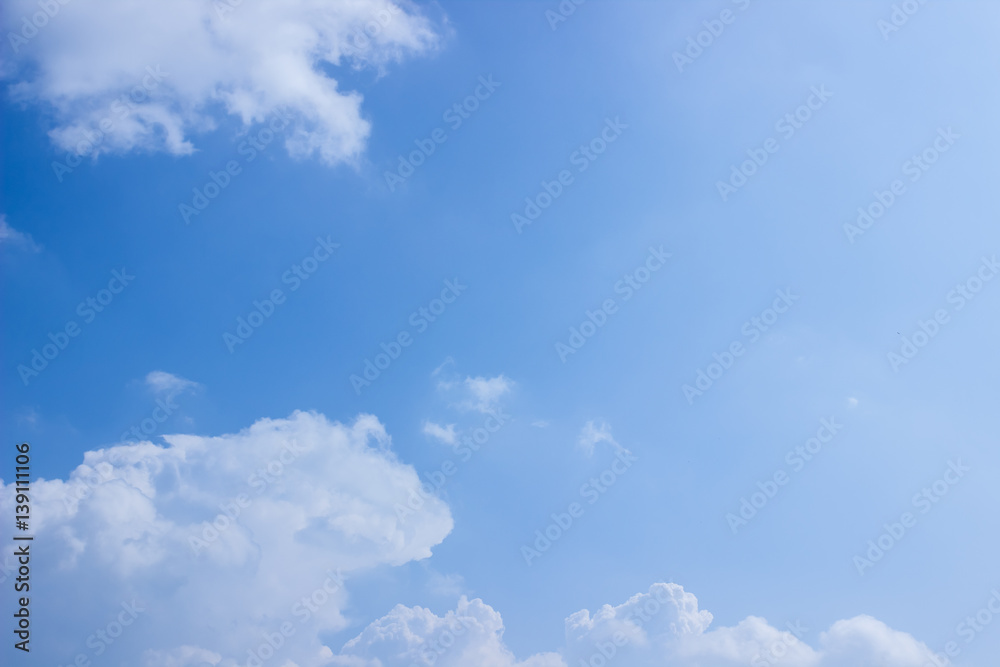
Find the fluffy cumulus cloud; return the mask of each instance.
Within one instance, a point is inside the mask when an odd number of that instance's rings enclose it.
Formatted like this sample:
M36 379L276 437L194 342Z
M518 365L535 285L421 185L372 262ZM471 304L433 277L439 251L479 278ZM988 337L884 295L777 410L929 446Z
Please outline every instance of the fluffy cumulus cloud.
M503 625L500 614L478 599L471 601L462 596L455 611L450 611L441 617L424 608L398 605L385 616L369 625L361 634L347 643L339 655L334 658L333 664L345 667L410 667L414 666L463 667L563 667L563 662L557 654L548 653L533 656L524 661L518 661L502 641Z
M334 76L335 67L383 69L388 63L433 50L440 40L431 21L406 0L285 0L279 3L238 0L177 0L150 2L139 0L103 0L99 3L75 0L9 0L5 5L3 24L7 45L3 74L16 82L11 91L18 99L50 105L57 123L50 136L59 147L84 156L135 149L161 150L180 155L195 151L194 133L213 129L221 115L236 115L246 126L281 113L293 120L284 131L286 149L295 157L315 155L329 164L356 159L363 148L371 126L362 113L360 93L343 90Z
M361 415L351 424L332 423L317 413L296 412L287 419L261 420L239 433L217 436L165 435L163 445L147 441L88 452L67 480L36 480L32 485L32 656L40 664L125 664L146 667L469 667L744 667L926 667L929 651L921 642L866 615L836 622L810 645L801 626L776 627L753 615L730 627L712 627L713 616L678 584L658 583L618 605L576 612L566 619L564 641L553 640L553 651L518 657L505 645L502 615L481 600L461 597L455 610L440 616L425 608L398 605L341 646L327 646L322 638L349 627L344 615L351 577L378 565L396 566L427 558L454 526L448 507L434 495L424 497L419 511L400 518L398 508L423 492L415 470L394 457L386 430L374 416ZM191 382L165 373L151 375L150 386L167 392ZM11 516L16 502L13 483L0 486L0 513ZM16 561L6 546L0 583L15 575ZM438 582L440 588L454 594L462 587L460 575L449 575ZM606 431L594 426L593 440Z
M72 664L80 654L95 664L130 664L151 667L194 667L254 664L250 650L265 664L310 666L327 663L333 652L318 639L321 633L344 628L345 582L359 570L427 558L453 527L446 504L433 497L403 525L393 509L420 489L415 469L396 460L383 425L373 416L360 416L351 424L332 423L320 414L298 412L285 419L261 420L239 433L215 437L187 435L164 436L165 445L144 442L87 452L68 480L40 480L33 483L32 512L35 537L32 565L33 657L50 664ZM0 512L13 515L14 485L1 487ZM4 578L12 576L10 549L6 551Z
M457 609L440 617L423 608L398 606L345 645L333 663L347 667L444 667L472 665L479 667L603 667L616 664L632 667L883 667L924 667L928 658L928 648L907 634L893 630L869 616L840 621L819 636L819 648L814 648L798 637L805 630L795 624L786 629L775 628L762 618L750 616L735 626L710 629L712 614L699 608L697 598L677 584L658 583L617 606L606 605L592 614L584 609L565 619L566 639L562 652L538 654L519 662L502 642L503 624L499 614L480 600L460 599Z

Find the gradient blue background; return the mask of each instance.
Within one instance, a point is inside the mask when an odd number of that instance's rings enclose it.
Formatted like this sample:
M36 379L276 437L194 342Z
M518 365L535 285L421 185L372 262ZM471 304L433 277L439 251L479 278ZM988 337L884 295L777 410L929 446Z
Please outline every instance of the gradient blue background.
M518 655L552 649L568 613L623 599L659 580L680 582L724 625L755 614L778 626L801 619L810 644L834 620L866 612L939 650L961 620L981 607L1000 583L997 428L1000 280L989 284L912 362L894 373L885 356L946 302L946 294L1000 249L996 200L1000 7L990 3L930 3L887 41L875 25L891 11L891 2L803 3L755 0L745 12L730 3L587 2L553 32L543 13L556 3L441 2L453 31L439 54L391 66L387 74L338 72L342 86L360 91L373 131L359 169L292 160L275 142L187 227L176 209L235 153L242 132L235 118L194 139L200 151L190 157L132 154L87 163L57 182L47 111L2 97L4 197L0 213L43 248L39 253L3 246L2 439L32 441L37 475L64 478L88 451L111 443L154 408L141 380L150 370L165 370L204 385L159 432L226 433L303 408L343 421L370 412L385 423L400 457L421 471L436 469L448 453L421 433L422 421L456 422L430 373L451 356L456 376L506 376L516 383L507 411L516 418L452 480L445 493L457 525L429 562L372 573L350 587L356 623L341 640L398 602L446 610L455 600L428 587L433 572L462 575L465 588L504 614L505 640ZM529 569L518 548L577 496L580 483L612 462L607 448L585 459L574 444L585 420L604 420L641 462ZM723 518L831 415L846 424L842 433L735 537ZM973 469L879 564L859 577L851 558L910 506L911 495L941 476L952 458ZM930 145L939 127L952 127L961 139L863 236L849 244L841 226L895 178L908 157ZM342 248L232 355L221 337L328 233ZM565 365L553 347L646 258L647 246L662 244L674 257ZM26 388L16 369L123 265L135 282ZM534 224L517 234L509 217L568 165L571 152L598 134L608 116L629 124L625 133ZM372 386L356 396L348 379L454 277L470 287ZM726 203L715 185L821 83L834 97ZM740 333L785 287L802 299L691 407L680 390ZM471 93L485 74L502 85L395 193L386 188L383 173L442 122L442 112ZM681 74L671 55L727 6L738 19ZM961 654L967 664L986 664L1000 652L1000 632L991 627Z

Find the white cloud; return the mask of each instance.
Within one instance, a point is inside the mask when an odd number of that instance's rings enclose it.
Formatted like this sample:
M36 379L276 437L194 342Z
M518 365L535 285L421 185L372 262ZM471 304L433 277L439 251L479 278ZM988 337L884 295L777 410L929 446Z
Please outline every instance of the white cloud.
M196 391L202 387L199 383L162 371L153 371L148 373L145 379L146 386L155 394L170 399L186 391Z
M239 433L216 437L166 435L166 447L145 442L88 452L67 481L38 479L33 485L32 527L38 543L48 546L32 554L33 579L45 583L35 595L32 617L37 627L59 627L61 632L34 646L39 662L73 663L78 655L97 659L95 636L125 617L134 619L116 638L107 660L146 667L239 667L276 637L284 647L266 667L412 667L575 667L599 657L632 667L733 667L766 663L774 667L923 667L928 648L910 636L866 615L837 622L820 635L815 647L753 615L732 626L711 629L712 615L677 584L658 583L621 604L573 613L565 622L565 640L558 651L517 658L504 642L501 614L479 600L460 598L456 609L440 617L425 608L398 605L335 652L319 637L345 628L346 582L358 572L380 565L398 565L427 558L453 527L450 511L440 499L424 496L422 511L401 521L396 509L421 492L416 470L397 461L382 423L365 414L350 424L331 423L320 414L297 412L286 419L261 420ZM456 594L464 586L459 575L431 577L429 588L434 594ZM14 484L0 486L0 514L13 514ZM4 547L8 568L12 548ZM595 436L609 431L594 426Z
M819 667L853 667L866 664L883 664L893 667L925 667L929 662L930 651L925 645L906 633L894 630L872 616L862 615L851 619L838 621L820 637L823 658Z
M907 634L893 630L867 615L837 622L819 638L820 649L814 649L791 632L775 628L762 618L750 616L733 626L709 630L713 615L698 608L697 598L677 584L658 583L617 606L605 605L592 614L584 609L565 619L566 644L561 653L539 653L519 663L502 641L503 623L500 614L480 600L461 599L456 610L441 617L423 608L397 605L389 614L368 626L361 634L347 643L333 664L355 667L446 667L472 665L487 667L569 667L618 664L630 667L742 667L753 664L775 667L857 667L868 664L883 667L922 667L927 659L927 647Z
M425 421L422 431L424 434L437 439L449 445L453 445L457 443L457 436L454 423L443 426L433 422Z
M19 231L10 226L8 222L5 214L0 214L0 246L15 246L27 249L33 252L37 252L42 249L36 244L30 235Z
M472 398L463 402L463 407L485 413L496 408L500 399L512 389L513 382L502 374L493 378L475 377L467 377L464 382L464 386Z
M32 556L32 576L45 584L33 598L32 618L38 627L59 628L58 635L31 647L40 663L68 664L80 653L97 658L87 638L116 618L125 603L142 609L107 655L117 664L200 665L217 653L223 667L247 663L247 651L258 647L265 633L274 633L287 622L297 635L274 667L290 659L301 667L324 664L320 633L342 629L346 623L341 614L347 596L337 579L380 565L398 565L428 557L454 525L447 506L437 498L425 498L422 511L400 522L395 509L419 492L420 482L415 469L398 461L390 449L390 438L376 417L363 415L350 424L331 423L320 414L297 412L286 419L262 419L239 433L214 437L169 434L163 447L146 442L86 452L83 463L68 478L33 482L32 528L38 544L47 545ZM0 488L0 513L13 514L14 485ZM303 607L302 599L313 602L314 610Z
M361 112L361 94L343 90L331 73L331 67L375 67L380 73L387 63L434 50L439 40L430 21L410 2L382 0L286 0L280 3L244 1L230 11L222 0L178 0L151 2L136 0L104 0L100 2L59 2L59 11L41 30L15 47L19 74L29 77L11 88L15 98L52 107L57 124L49 135L59 147L82 154L160 149L179 156L195 151L192 134L212 129L222 115L238 116L245 126L261 121L280 110L291 111L294 126L287 131L285 147L295 158L316 155L326 163L351 162L362 152L371 127ZM37 0L10 0L5 6L4 33L21 34L23 17L39 12ZM94 144L80 143L90 132L100 137ZM3 67L10 76L12 62Z
M142 667L202 667L206 665L216 665L222 660L222 656L216 653L195 647L189 646L183 646L167 651L147 650L143 656Z
M577 443L587 456L592 456L596 445L601 442L607 442L616 450L621 450L622 448L613 438L610 425L602 421L598 426L592 421L588 421L581 430Z
M454 360L450 355L441 364L432 371L431 377L435 377L439 375L447 366L456 364Z
M459 600L456 611L449 611L441 618L425 608L398 605L385 616L369 625L364 631L345 645L340 655L333 660L333 664L348 667L409 667L413 665L443 667L560 667L564 664L557 654L540 654L519 662L502 641L503 625L500 614L478 599L470 601L464 596Z

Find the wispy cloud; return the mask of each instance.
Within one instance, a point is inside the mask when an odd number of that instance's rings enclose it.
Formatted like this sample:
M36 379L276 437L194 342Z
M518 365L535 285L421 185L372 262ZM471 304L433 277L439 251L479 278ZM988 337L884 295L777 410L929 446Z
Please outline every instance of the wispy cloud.
M164 371L157 370L148 373L145 379L146 386L155 394L159 397L167 399L173 398L182 393L196 391L201 389L201 384L187 379Z
M449 424L445 426L429 421L425 421L422 431L424 434L437 439L449 445L454 445L457 441L457 436L454 424Z
M502 374L493 378L475 377L467 377L464 382L464 387L472 397L463 401L463 407L485 413L496 408L500 398L509 393L514 383Z
M623 449L612 436L610 425L603 421L596 425L594 421L588 421L584 426L579 435L577 443L587 456L591 456L594 452L596 445L601 442L606 442L612 446L615 450L619 450Z
M38 252L42 249L33 239L30 235L19 231L10 226L8 222L5 214L0 214L0 245L5 246L22 248L34 252Z

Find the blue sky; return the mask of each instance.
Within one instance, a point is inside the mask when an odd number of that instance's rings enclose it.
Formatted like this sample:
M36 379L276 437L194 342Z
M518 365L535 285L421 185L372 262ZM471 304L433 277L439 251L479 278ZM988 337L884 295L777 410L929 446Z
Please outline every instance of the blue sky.
M275 496L276 515L297 502L331 533L348 576L325 625L308 630L333 656L286 647L293 664L411 664L362 631L426 608L435 619L461 609L460 597L479 599L503 618L502 647L478 648L484 664L578 665L567 616L622 603L659 582L679 584L714 616L712 629L741 627L746 646L723 656L721 635L635 639L622 648L634 665L745 665L771 647L768 633L800 620L810 652L771 665L857 664L889 645L894 666L919 667L953 640L955 665L986 666L1000 651L997 622L965 641L956 628L1000 587L995 449L1000 281L991 282L1000 242L994 217L999 9L990 3L584 2L556 22L557 2L401 4L371 47L351 52L349 35L390 6L374 0L335 11L334 3L304 0L279 11L245 4L219 19L208 2L185 2L175 16L158 9L132 28L129 1L101 9L70 2L23 45L3 44L3 436L31 443L33 473L46 480L79 479L85 452L120 451L109 486L150 504L132 519L170 526L134 572L121 563L126 550L103 549L99 492L65 517L56 484L35 502L52 554L40 557L34 659L67 665L120 601L143 594L151 617L184 615L175 588L207 562L184 552L170 578L164 560L229 497L229 461L249 457L257 440L233 436L268 418L315 444L315 470L333 470L351 446L371 448L353 473L365 502L320 475L323 497ZM176 622L124 635L106 664L178 664L246 664L246 655ZM411 532L401 523L360 548L336 506L355 508L354 520L385 527L399 517L380 489L393 478L403 495L450 459L457 468ZM145 77L147 97L69 172L56 175L78 137ZM275 536L258 516L246 527L249 579L260 584ZM256 636L282 613L270 608L251 618L218 603L204 622ZM529 566L521 550L574 501L585 511ZM446 427L469 438L498 409L510 417L466 462L452 449ZM735 535L726 517L780 471L788 480ZM369 385L356 392L351 380L403 331L413 340ZM283 302L231 352L223 338L278 288ZM906 511L916 522L870 569L856 561ZM591 506L580 490L625 451L636 460ZM799 469L785 455L816 435L824 418L844 427ZM21 370L71 320L81 329L36 376ZM611 299L603 324L563 361L556 346ZM77 306L109 287L114 270L135 276L92 320ZM725 352L738 341L743 353L699 395L683 392ZM228 185L187 222L181 208L229 164ZM326 561L304 527L292 541L317 551L273 557L293 571ZM158 449L121 440L168 399L177 408L143 437ZM435 148L403 183L388 187L386 175L421 145ZM542 193L562 174L562 189L528 226L511 221ZM278 115L290 121L249 159L248 143ZM77 571L57 564L69 533L83 545ZM88 560L116 574L98 593L81 569ZM859 210L893 200L870 228L851 231ZM947 492L924 513L913 497L943 478ZM433 322L421 314L448 286L463 286ZM17 32L37 4L14 2L4 32ZM719 183L755 157L745 184L721 197ZM675 54L720 25L697 57L679 67ZM169 482L161 459L187 447L195 451ZM329 253L317 239L339 246L293 289L295 268ZM888 355L904 355L922 327L935 333L902 365ZM56 611L56 581L80 606ZM242 584L235 576L218 580L215 600ZM668 259L644 274L651 249Z

